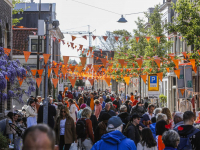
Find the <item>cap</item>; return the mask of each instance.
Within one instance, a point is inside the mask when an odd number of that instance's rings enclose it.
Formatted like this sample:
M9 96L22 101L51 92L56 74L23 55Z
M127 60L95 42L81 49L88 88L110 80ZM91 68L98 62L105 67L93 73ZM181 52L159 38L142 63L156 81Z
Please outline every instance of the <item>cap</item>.
M118 127L123 124L122 120L118 117L116 116L114 116L109 119L107 124L109 129L113 129Z
M82 109L84 109L86 106L86 104L83 104L79 107Z
M131 120L135 119L136 118L142 118L144 117L140 117L138 114L134 114L131 116Z

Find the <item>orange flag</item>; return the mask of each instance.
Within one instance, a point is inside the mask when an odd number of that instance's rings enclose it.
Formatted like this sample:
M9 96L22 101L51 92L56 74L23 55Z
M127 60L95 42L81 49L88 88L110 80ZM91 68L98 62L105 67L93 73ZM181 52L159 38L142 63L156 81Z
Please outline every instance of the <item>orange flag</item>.
M156 38L158 42L159 44L160 42L160 37L156 37Z
M93 65L94 72L95 70L97 72L99 68L99 65Z
M166 68L167 72L169 73L170 72L169 68Z
M152 69L152 68L149 69L151 73Z
M92 86L93 86L94 80L95 79L88 79L91 85Z
M141 75L141 79L142 78L144 83L146 84L147 75Z
M154 59L154 60L158 66L159 69L160 67L160 59Z
M193 69L196 74L197 72L197 67L196 65Z
M69 78L70 81L72 85L73 88L76 82L76 78L72 79L73 78Z
M157 73L157 75L161 82L162 82L163 72L159 73Z
M139 40L139 37L135 37L138 44Z
M124 63L124 61L126 60L122 59L118 59L118 61L121 65L123 69Z
M179 80L180 77L180 69L176 70L174 70L174 72L177 76Z
M116 41L118 41L119 37L116 36L114 37Z
M38 70L31 70L33 76L35 76L37 71Z
M76 66L70 66L71 71L74 72Z
M65 76L65 75L67 72L66 68L61 68L61 70L64 76Z
M79 44L80 48L79 46L79 49L82 50L83 46L84 45Z
M59 68L53 68L54 73L57 75L58 75L58 72Z
M87 36L86 35L81 37L83 37L83 38L87 40Z
M63 56L63 60L65 65L67 66L69 58L69 56Z
M187 56L186 52L182 52L182 53L184 56L185 59Z
M4 49L4 52L8 57L11 51L11 49L6 48L2 48Z
M136 64L132 63L133 68L136 66L134 65Z
M76 36L72 36L72 40L73 42L76 38Z
M84 68L86 61L87 57L80 57L81 63Z
M124 77L125 82L128 86L129 85L130 77Z
M45 64L47 64L49 58L51 54L43 54Z
M52 83L53 81L54 88L56 88L58 83L59 79L53 79L52 77Z
M96 36L92 36L93 38L94 41L96 38Z
M104 79L106 82L108 86L110 86L111 78L108 77Z
M189 59L189 60L191 63L194 71L195 65L195 59Z
M32 52L24 51L23 51L25 59L26 63L27 62L31 53Z
M51 71L53 69L49 68L51 69L48 69L48 79L50 77Z
M129 39L129 37L127 36L125 38L127 42Z
M76 67L79 73L81 73L83 68L82 66L78 66Z
M108 37L107 36L103 36L103 39L106 41Z
M41 70L37 70L38 73L41 78L43 71L43 69L39 69Z
M100 59L102 62L105 68L106 64L107 59L105 58L100 58Z
M173 54L169 54L169 55L172 61L174 59L175 55Z
M174 59L173 61L177 69L179 68L179 60L178 59Z
M185 89L180 89L181 94L184 95Z
M142 65L143 62L141 58L137 58L136 61L141 69Z
M150 37L146 37L148 44L150 40Z
M19 81L20 88L23 82L23 79L19 79L18 81Z
M36 78L36 82L39 89L42 79L43 78Z

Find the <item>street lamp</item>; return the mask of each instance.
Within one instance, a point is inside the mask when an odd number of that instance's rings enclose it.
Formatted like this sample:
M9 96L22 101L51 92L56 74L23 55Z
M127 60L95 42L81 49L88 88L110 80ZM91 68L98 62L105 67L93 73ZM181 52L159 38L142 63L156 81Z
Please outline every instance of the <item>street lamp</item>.
M117 22L122 23L126 23L127 21L123 16L122 14L121 17Z

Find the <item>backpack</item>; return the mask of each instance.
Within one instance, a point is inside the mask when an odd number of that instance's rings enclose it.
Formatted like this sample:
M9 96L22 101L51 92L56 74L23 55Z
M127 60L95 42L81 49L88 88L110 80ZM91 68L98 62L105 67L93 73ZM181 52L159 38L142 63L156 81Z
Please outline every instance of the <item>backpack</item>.
M123 133L126 137L128 135L127 132L128 132L128 128L132 123L129 121L123 131Z
M193 150L192 145L190 141L190 137L191 137L197 133L198 131L199 133L199 130L194 128L193 127L192 133L188 135L186 136L188 137L180 137L180 142L177 148L177 150L192 150L192 148Z
M76 133L78 137L77 138L85 139L86 137L86 119L83 120L79 119L76 124Z

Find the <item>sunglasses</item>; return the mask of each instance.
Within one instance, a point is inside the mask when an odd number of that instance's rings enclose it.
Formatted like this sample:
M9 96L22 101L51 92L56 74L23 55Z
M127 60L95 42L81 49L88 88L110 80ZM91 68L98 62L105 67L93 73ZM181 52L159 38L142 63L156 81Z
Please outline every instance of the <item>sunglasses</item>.
M66 111L61 111L61 113L66 113Z

